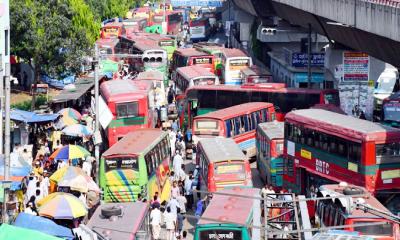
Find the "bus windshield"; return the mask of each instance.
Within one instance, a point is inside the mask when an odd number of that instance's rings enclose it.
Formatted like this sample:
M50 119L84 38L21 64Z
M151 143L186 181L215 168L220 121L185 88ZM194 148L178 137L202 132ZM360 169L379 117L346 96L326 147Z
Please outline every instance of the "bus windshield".
M354 231L360 232L362 235L381 236L392 236L393 232L393 224L388 222L387 223L387 224L378 225L374 225L364 226L354 227ZM370 223L372 222L364 221L357 221L353 223L356 224L361 224Z
M215 168L215 173L216 175L227 174L233 174L244 173L244 163L241 163L236 161L233 163L226 162L217 164Z
M137 158L129 157L122 157L118 158L106 159L105 162L106 168L106 172L113 170L124 169L129 170L133 170L138 171L138 162Z

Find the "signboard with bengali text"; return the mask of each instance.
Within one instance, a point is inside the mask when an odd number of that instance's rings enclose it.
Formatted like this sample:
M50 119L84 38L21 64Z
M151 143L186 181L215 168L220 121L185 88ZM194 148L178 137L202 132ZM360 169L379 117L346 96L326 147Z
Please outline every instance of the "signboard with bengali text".
M207 7L222 7L222 0L171 0L171 4L173 7L184 6L190 6Z
M308 65L308 54L306 53L292 53L292 66L295 67L307 67ZM325 55L325 53L312 53L311 56L311 67L324 67Z

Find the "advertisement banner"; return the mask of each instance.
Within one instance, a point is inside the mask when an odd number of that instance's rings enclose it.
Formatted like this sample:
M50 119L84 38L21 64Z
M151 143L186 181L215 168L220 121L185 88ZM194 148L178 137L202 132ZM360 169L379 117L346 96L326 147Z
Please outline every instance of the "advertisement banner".
M385 121L395 121L400 122L400 102L389 102L385 104L383 108Z
M360 52L343 52L343 81L368 81L369 79L369 58L368 54Z
M292 53L292 66L295 67L307 67L308 65L308 54L306 53ZM324 67L325 53L312 53L311 56L311 67Z

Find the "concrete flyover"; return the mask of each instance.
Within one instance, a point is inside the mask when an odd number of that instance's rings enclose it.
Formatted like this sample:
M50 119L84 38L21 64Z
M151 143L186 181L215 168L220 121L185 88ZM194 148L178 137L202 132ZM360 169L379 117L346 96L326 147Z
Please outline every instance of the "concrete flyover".
M306 27L311 23L313 30L328 37L328 38L355 50L367 52L368 54L400 68L400 0L293 0L246 0L252 3L255 10L260 18L266 17L261 14L263 11L272 12L268 10L255 6L268 6L272 5L273 10L277 16L287 20L292 23ZM239 6L242 10L247 11L244 7ZM264 3L269 1L271 4Z

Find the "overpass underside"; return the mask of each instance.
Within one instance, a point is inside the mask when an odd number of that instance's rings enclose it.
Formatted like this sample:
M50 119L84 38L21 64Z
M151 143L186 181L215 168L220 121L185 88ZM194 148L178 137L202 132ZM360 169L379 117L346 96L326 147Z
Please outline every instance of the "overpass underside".
M328 19L294 7L271 0L246 0L245 2L253 4L253 8L259 17L263 18L266 14L262 13L268 12L269 16L272 10L258 7L261 5L272 7L276 15L288 21L293 24L299 25L307 28L309 23L311 25L312 29L320 34L327 36L329 39L355 50L365 52L374 57L400 68L400 38L396 41L388 38L352 27L353 26L331 24L335 20ZM248 10L239 5L239 7L248 12ZM254 15L254 12L249 13Z

